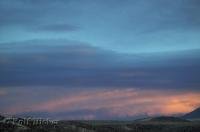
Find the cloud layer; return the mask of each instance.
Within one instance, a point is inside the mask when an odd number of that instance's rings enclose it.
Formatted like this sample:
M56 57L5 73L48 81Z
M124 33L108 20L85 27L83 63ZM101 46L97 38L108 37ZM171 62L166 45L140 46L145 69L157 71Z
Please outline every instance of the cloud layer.
M30 115L38 117L47 117L63 119L122 119L131 118L133 119L138 116L142 116L146 115L150 116L161 115L182 114L188 112L192 110L200 105L200 94L195 92L179 92L171 90L167 91L163 90L141 90L134 88L127 89L106 89L86 90L72 91L74 92L63 91L63 95L44 101L39 100L33 103L26 102L22 105L16 104L9 107L5 109L7 114L17 114L23 116ZM15 97L16 102L21 100L19 97ZM33 93L29 97L33 98L34 92L36 95L36 92L32 91ZM37 93L42 91L38 90ZM20 95L26 96L21 93ZM46 96L47 94L42 93Z
M152 88L171 89L191 89L195 90L199 89L199 59L199 50L191 50L179 52L171 52L152 54L123 54L95 47L85 43L65 40L32 40L23 42L1 44L0 69L1 74L0 79L1 86L64 86L67 88L71 87L76 88L85 87L89 88L108 87L125 88L134 87L138 87L146 89Z
M161 114L177 114L187 112L198 106L200 81L200 29L199 0L161 0L128 0L124 1L120 0L48 0L1 0L0 3L0 107L0 113L43 116L59 117L64 117L70 119L79 119L83 118L96 119L105 119L130 118L138 116Z
M9 0L2 0L0 3L0 12L1 20L0 24L1 32L1 42L23 41L25 40L46 38L44 39L55 38L64 38L87 42L95 46L120 52L131 53L140 52L148 52L171 51L200 48L199 45L199 27L200 23L199 10L199 4L198 0L178 0L175 2L172 0L165 1L155 0L151 1L145 0L138 0L134 1L128 0L124 2L120 0L114 1L101 1L97 0L93 1L89 0L83 1L79 0L75 1L71 0L65 1L61 0L55 1L51 0L42 2L38 1L29 0L25 2L22 0L13 1Z

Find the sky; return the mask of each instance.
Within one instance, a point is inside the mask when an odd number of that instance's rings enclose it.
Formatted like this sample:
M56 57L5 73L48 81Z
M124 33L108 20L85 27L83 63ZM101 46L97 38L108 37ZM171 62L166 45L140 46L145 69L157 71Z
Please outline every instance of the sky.
M200 7L200 0L129 0L0 0L0 114L8 115L29 116L48 118L65 119L135 119L140 117L162 115L177 115L186 113L200 106Z

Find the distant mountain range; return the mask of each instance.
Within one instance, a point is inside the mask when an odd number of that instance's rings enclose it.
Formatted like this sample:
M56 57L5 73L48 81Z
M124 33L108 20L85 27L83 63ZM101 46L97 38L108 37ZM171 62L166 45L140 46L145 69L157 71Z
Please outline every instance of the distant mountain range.
M112 121L107 120L107 121L102 120L84 121L85 120L69 121L71 120L66 121L62 120L57 122L57 121L53 123L51 122L47 122L47 120L43 119L38 122L38 119L32 119L28 120L21 118L14 118L14 122L12 118L8 117L4 117L0 115L0 131L3 132L39 132L37 131L45 132L49 131L54 132L105 132L128 132L132 131L143 132L170 132L168 131L175 132L200 132L200 127L199 123L200 115L200 108L197 108L197 109L183 116L179 117L168 116L152 117L148 117L143 119L139 119L134 121L126 121L122 120Z
M196 109L189 113L188 113L181 117L181 118L191 120L200 120L200 107Z
M0 115L0 120L3 120L4 118L4 117Z
M149 120L149 121L158 122L189 122L187 120L180 118L176 117L162 116L160 117L156 117Z
M182 116L177 117L176 115L176 117L170 116L166 116L152 117L140 118L134 121L140 121L138 122L143 121L161 121L161 122L165 121L180 122L184 122L188 120L200 120L200 107ZM5 117L1 115L0 116L0 120L3 120ZM31 113L30 116L32 116ZM19 117L21 116L16 116ZM123 118L122 120L124 120Z
M200 121L200 107L182 116L165 116L151 117L141 118L134 121L138 122L187 122L191 121L196 120Z

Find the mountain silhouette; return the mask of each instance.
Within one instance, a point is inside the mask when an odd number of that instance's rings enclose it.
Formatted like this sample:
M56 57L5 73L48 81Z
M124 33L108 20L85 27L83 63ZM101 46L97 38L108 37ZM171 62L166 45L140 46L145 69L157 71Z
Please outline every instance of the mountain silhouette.
M139 123L144 122L164 122L162 123L167 122L180 122L178 123L185 122L190 122L187 120L182 118L169 116L161 116L157 117L152 117L140 119L135 120L135 122L141 122Z
M150 121L159 122L189 122L187 120L176 117L164 116L159 116L161 117L157 117L150 119Z
M200 107L196 109L191 112L186 114L183 116L182 117L182 118L187 119L200 119Z
M2 120L6 117L4 117L0 115L0 120Z

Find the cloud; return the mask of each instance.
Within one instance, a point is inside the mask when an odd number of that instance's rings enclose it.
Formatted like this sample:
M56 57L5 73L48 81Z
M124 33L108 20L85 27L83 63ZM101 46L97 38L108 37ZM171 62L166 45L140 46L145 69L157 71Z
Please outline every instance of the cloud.
M56 1L51 0L49 1L35 1L31 0L25 1L19 0L17 1L3 0L0 2L1 10L1 18L3 18L0 25L9 24L33 24L34 21L38 24L49 22L46 19L51 21L51 23L54 22L65 21L66 23L68 19L79 17L82 15L87 17L93 14L91 11L92 9L94 13L102 14L106 16L110 14L110 17L115 18L113 12L116 13L125 20L130 20L123 23L130 22L133 24L128 24L123 26L135 27L137 29L138 26L141 31L147 30L145 31L159 30L163 28L176 28L176 26L184 28L185 26L194 27L199 27L199 17L198 13L200 8L198 8L199 4L198 0L194 0L186 1L178 0L177 2L169 1L162 1L154 0L150 2L146 0L131 1L123 2L119 0L115 1L93 1L87 0L83 2L81 1L64 1L60 0ZM146 21L148 21L148 26L145 26ZM114 6L111 10L110 6ZM117 13L122 10L124 12ZM87 7L87 10L82 8Z
M41 87L43 91L42 94L47 95L44 105L54 110L54 106L59 104L55 99L63 99L63 104L71 102L65 102L66 98L70 99L72 104L80 104L80 109L76 105L72 107L73 111L68 110L68 115L73 114L74 110L78 117L84 116L94 118L101 113L110 113L108 114L101 114L108 116L114 113L121 115L121 106L114 108L116 103L107 104L103 104L100 97L104 98L109 103L112 98L108 99L103 95L109 93L114 87L118 91L116 100L119 100L121 94L127 95L126 89L137 87L142 90L172 90L182 91L186 90L193 91L199 91L200 82L199 39L198 33L200 20L199 13L199 0L194 0L186 1L178 0L175 2L171 0L167 1L154 0L150 1L146 0L140 0L134 1L130 0L124 1L119 0L101 1L94 1L88 0L84 1L40 0L19 0L15 1L11 0L0 0L0 14L1 42L9 42L7 43L0 43L0 87L9 87L11 91L17 87L19 88L19 92L15 91L5 93L0 91L1 99L0 104L2 111L10 110L14 112L21 111L21 107L25 103L22 97L27 97L25 93L32 95L35 91L30 87ZM166 111L153 105L153 109L165 114L175 112L179 112L176 106L180 106L183 110L188 111L191 107L186 108L178 102L191 103L176 96L177 100L171 99L170 104L165 104ZM83 89L92 90L92 91L86 98L83 93L71 94L75 97L60 95L55 97L49 90L56 91L57 89L51 87L59 88L63 86L66 90ZM95 97L89 95L96 95L100 101L96 106L92 107L86 105L82 106L80 103L84 104ZM128 115L135 115L131 109L137 111L141 108L147 108L139 104L138 109L124 107ZM26 104L37 104L39 99L37 100L35 96L27 100ZM123 98L121 103L130 105L132 98ZM42 38L68 38L76 41L60 39L50 39L42 40ZM12 104L17 103L14 99L19 99L19 107L13 108ZM84 113L77 115L81 111L89 111L95 115L89 115ZM156 96L152 101L162 99ZM94 91L99 89L99 95ZM106 107L112 106L111 111ZM80 101L78 97L82 98L83 102ZM196 104L193 99L191 104ZM109 91L101 91L102 88ZM63 108L62 104L57 107ZM130 53L124 55L122 52ZM63 89L62 93L67 93ZM45 94L44 90L49 91ZM151 114L150 109L147 113ZM48 90L43 87L49 87ZM148 102L147 106L152 103ZM37 40L29 40L37 38ZM23 42L20 40L28 40ZM170 51L166 52L160 53L163 51ZM137 103L133 105L137 106Z
M26 1L21 0L17 1L11 1L9 0L7 1L4 0L0 2L0 13L1 19L0 24L0 28L6 29L10 31L16 30L14 29L16 28L20 28L20 31L24 31L29 34L30 34L34 31L40 32L38 31L54 32L75 31L80 28L79 27L75 25L71 24L66 24L68 23L72 23L71 20L71 14L67 13L68 11L69 10L65 7L68 7L68 1L51 1L53 0L47 1L37 1L39 0L34 1L30 0ZM67 12L64 15L63 12Z
M188 112L192 110L200 105L200 92L187 92L189 91L181 92L173 90L142 90L134 88L130 88L128 89L104 89L88 90L84 90L73 93L74 94L65 92L66 95L61 96L45 101L27 105L19 106L15 105L5 111L9 112L8 113L26 115L26 113L30 114L31 113L36 116L41 115L46 112L48 116L56 117L60 117L64 114L66 119L83 119L87 117L94 119L113 118L117 118L132 117L140 115L144 115L146 114L150 116L156 115L160 115L182 114Z
M64 32L75 31L79 29L79 27L67 24L52 24L50 25L46 25L37 27L34 29L32 30L36 31L40 31L55 32Z
M21 1L1 1L0 4L0 15L2 19L1 20L0 25L1 27L6 26L11 26L15 25L28 26L38 23L38 21L41 17L41 15L44 15L44 11L43 11L40 9L35 9L35 10L32 8L27 8L27 5L23 5L25 4Z
M0 97L3 96L5 96L7 93L7 91L3 89L0 89Z
M199 89L199 54L198 50L190 50L177 53L177 52L150 54L142 55L144 54L122 54L92 46L89 44L81 42L65 40L32 40L23 42L1 44L0 47L1 47L0 51L1 55L0 60L0 80L1 86L63 86L69 88L71 87L76 88L85 87L89 88L106 87L126 88L133 87L138 87L146 89L156 88L182 89Z
M145 0L129 1L123 2L119 0L115 1L92 1L88 0L84 1L71 1L73 0L64 1L60 0L56 1L36 1L29 0L25 2L21 0L17 1L3 0L0 3L0 12L1 20L0 24L1 32L1 41L25 40L37 38L69 38L80 41L86 41L96 46L123 52L145 52L166 51L199 48L199 18L199 3L195 0L187 1L177 0L177 2L171 1L160 1L156 0L150 1ZM76 32L70 32L72 31L78 31ZM80 31L79 29L84 29Z

